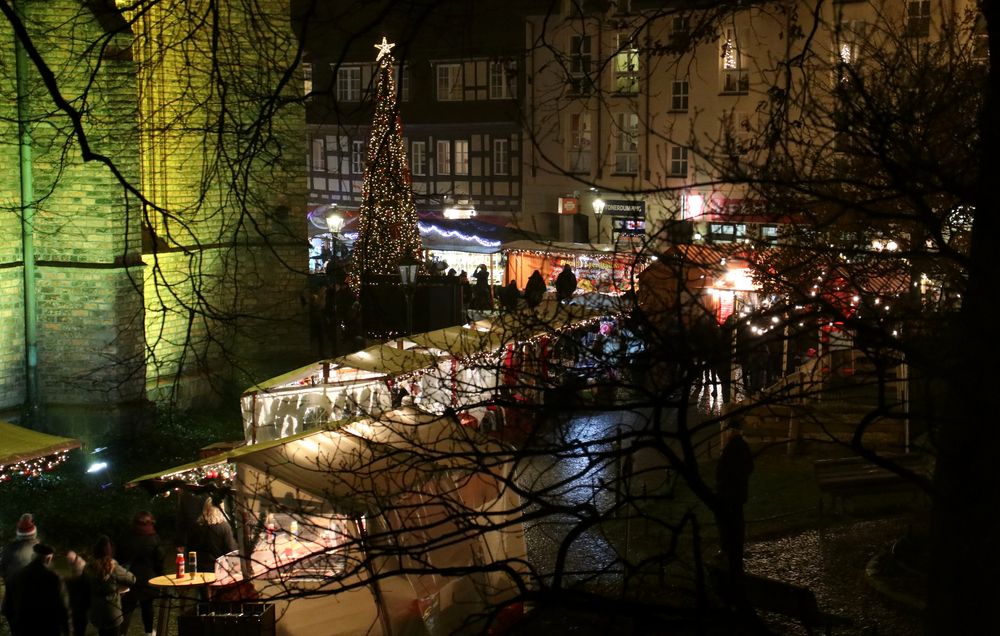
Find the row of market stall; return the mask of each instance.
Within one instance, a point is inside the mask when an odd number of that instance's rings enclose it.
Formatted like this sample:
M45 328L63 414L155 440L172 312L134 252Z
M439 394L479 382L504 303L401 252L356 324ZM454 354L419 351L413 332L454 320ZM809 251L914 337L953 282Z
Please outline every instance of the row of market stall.
M232 494L244 551L225 556L216 563L216 588L241 587L253 597L277 604L277 634L288 635L318 633L335 623L338 633L454 633L462 625L483 631L485 626L469 619L515 600L526 555L520 524L521 502L510 485L514 476L510 442L500 424L504 400L539 401L545 387L559 380L545 371L560 334L574 336L614 318L615 311L547 300L536 308L389 341L336 359L322 360L250 388L242 397L244 444L220 454L133 480L158 493L209 481Z

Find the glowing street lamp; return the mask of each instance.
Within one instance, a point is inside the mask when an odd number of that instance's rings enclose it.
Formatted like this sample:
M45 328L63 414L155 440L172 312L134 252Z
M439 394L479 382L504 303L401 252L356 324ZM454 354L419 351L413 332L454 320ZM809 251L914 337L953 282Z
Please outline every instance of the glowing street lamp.
M398 269L405 296L406 304L407 335L412 335L413 327L413 296L416 284L417 271L420 263L411 257L404 257L398 264Z
M592 203L593 211L596 219L597 231L597 243L601 243L601 221L604 210L606 206L606 202L599 196L596 196Z

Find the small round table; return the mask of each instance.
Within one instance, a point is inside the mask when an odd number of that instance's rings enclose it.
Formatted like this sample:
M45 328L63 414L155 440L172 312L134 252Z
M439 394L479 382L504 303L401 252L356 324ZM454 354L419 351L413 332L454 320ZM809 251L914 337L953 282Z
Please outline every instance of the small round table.
M178 599L178 612L182 612L188 602L197 602L197 591L202 587L214 583L216 578L214 573L200 572L186 574L179 578L174 575L164 575L153 578L148 581L149 585L170 594L172 590ZM161 597L157 625L157 634L166 635L169 622L169 617L171 606L170 599Z

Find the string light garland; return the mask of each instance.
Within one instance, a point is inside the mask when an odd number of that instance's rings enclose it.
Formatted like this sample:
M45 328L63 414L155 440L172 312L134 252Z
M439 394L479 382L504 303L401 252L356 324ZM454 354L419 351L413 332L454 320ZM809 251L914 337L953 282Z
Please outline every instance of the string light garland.
M29 478L38 477L45 473L53 470L68 459L69 450L50 455L16 462L10 464L0 465L0 483L10 482L15 478Z
M377 44L379 69L375 92L375 110L368 143L362 197L358 220L358 235L352 256L353 262L351 284L355 291L359 290L366 275L396 275L398 264L405 258L420 260L421 241L417 225L417 216L411 185L411 176L407 163L396 97L396 88L393 70L394 59L390 51L393 46L383 37L382 44Z

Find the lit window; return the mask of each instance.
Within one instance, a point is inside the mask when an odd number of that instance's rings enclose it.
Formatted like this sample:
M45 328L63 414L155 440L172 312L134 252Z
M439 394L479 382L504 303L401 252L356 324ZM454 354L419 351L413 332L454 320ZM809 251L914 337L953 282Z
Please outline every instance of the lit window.
M734 28L727 28L721 43L721 92L727 94L746 94L749 90L749 77L744 42L747 38L746 29L741 29L739 35Z
M411 145L411 162L412 174L421 176L426 175L426 142L420 141L414 141Z
M587 36L574 36L570 38L569 59L569 78L570 92L579 95L589 94L591 90L591 81L589 76L591 69L591 38Z
M451 145L450 141L444 140L438 140L436 143L436 175L451 175Z
M462 66L459 64L439 64L436 71L437 75L437 101L461 101L463 89L462 82Z
M469 175L469 142L466 140L455 140L455 175Z
M688 110L689 92L689 84L687 79L682 80L674 80L671 85L671 110L681 112Z
M614 60L614 71L615 81L614 90L619 93L634 94L639 92L639 53L633 38L626 34L618 34L616 52Z
M589 173L591 168L592 142L591 115L585 112L570 115L568 158L568 171L576 173Z
M615 144L615 164L614 173L619 174L636 174L638 170L638 150L637 146L638 128L638 115L634 113L618 113L616 117Z
M490 99L513 99L516 95L516 63L512 59L507 61L491 61L489 69Z
M302 63L303 85L304 96L309 97L313 90L313 83L312 64L308 63Z
M344 102L357 102L361 100L361 67L339 67L337 71L336 87L337 99Z
M509 139L495 139L493 142L493 173L496 175L505 175L509 174Z
M351 147L351 170L353 174L361 174L364 172L365 156L365 142L361 141L353 141Z
M682 146L674 145L671 148L670 172L670 176L675 177L681 177L686 178L688 175L688 148Z

